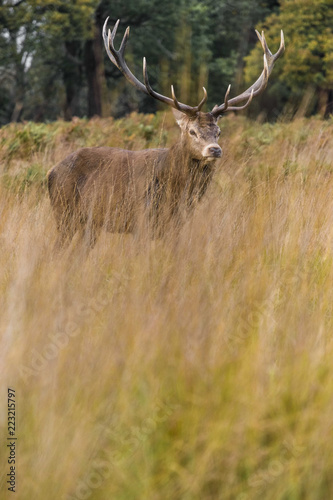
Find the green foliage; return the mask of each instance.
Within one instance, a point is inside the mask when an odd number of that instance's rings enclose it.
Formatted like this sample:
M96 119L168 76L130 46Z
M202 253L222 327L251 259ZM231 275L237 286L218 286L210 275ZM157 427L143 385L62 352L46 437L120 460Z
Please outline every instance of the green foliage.
M324 98L326 92L333 88L333 0L283 0L281 5L279 13L271 15L262 23L258 25L258 30L265 29L270 45L273 49L279 46L280 29L284 30L286 45L286 52L271 77L272 90L270 95L281 95L281 84L288 89L288 100L295 99L298 105L305 94L306 89L310 87L319 92L323 91ZM256 47L246 59L247 63L246 70L246 81L251 83L262 67L262 50L259 42ZM321 103L317 100L315 104L320 107ZM326 100L323 105L327 103L328 94L326 94Z
M46 173L43 165L39 163L36 163L26 168L20 169L19 172L13 173L9 171L4 173L2 180L2 185L6 188L11 192L21 195L33 187L41 192L45 193L46 183Z
M46 36L63 41L83 40L92 35L93 20L96 4L93 0L73 0L69 2L65 0L30 0L31 10L37 14L41 28L41 32Z
M55 132L50 130L48 126L44 124L36 124L31 122L24 125L24 127L18 126L9 126L3 129L0 138L0 145L6 152L6 158L19 157L23 158L29 156L36 152L43 151L53 140Z
M264 28L270 45L274 49L278 45L280 29L284 28L287 50L271 77L267 92L251 108L256 115L263 108L272 116L277 116L286 102L295 110L302 101L309 111L331 112L328 104L333 91L333 0L233 0L171 0L165 3L158 0L105 0L98 2L91 0L31 0L19 1L9 0L0 4L0 124L23 119L37 121L55 120L60 116L68 120L75 116L111 115L118 117L137 111L151 113L159 109L159 103L132 88L107 58L101 39L101 29L106 17L110 16L110 28L119 17L121 21L115 43L117 48L127 26L131 26L131 35L125 52L129 67L139 79L142 72L142 57L146 55L151 84L159 92L170 96L170 84L174 84L179 100L193 104L201 99L203 85L208 89L208 107L222 103L227 85L232 84L232 96L242 91L246 83L253 83L262 69L262 51L259 45L249 54L256 42L254 27ZM244 57L246 62L245 81L243 77Z

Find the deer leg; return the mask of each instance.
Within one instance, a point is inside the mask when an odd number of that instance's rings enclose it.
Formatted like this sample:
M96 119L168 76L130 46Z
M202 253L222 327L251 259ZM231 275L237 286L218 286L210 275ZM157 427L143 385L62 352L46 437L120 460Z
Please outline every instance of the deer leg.
M58 235L55 245L55 249L59 250L69 245L74 235L77 231L78 227L74 217L70 210L63 210L63 207L53 207L56 221L57 225Z
M95 223L91 222L90 224L86 224L81 226L80 231L80 237L81 241L87 249L93 249L100 233L101 228L96 225Z

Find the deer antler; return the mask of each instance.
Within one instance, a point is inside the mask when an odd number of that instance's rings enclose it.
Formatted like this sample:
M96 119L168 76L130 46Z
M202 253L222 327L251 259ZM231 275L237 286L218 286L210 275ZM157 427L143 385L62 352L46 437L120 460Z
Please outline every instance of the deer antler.
M114 49L114 40L120 20L117 21L112 31L110 30L106 31L107 24L109 19L109 16L105 22L103 28L103 38L106 51L111 61L122 73L129 82L136 88L142 92L184 113L189 116L195 116L201 109L207 100L207 91L203 86L204 96L198 105L194 107L179 102L176 97L173 86L171 88L172 98L160 94L153 90L149 83L146 58L143 58L143 72L144 84L141 83L132 73L129 69L124 58L125 50L129 35L130 28L128 26L123 37L119 50Z
M264 51L264 68L260 76L255 83L241 94L229 100L228 97L230 90L230 85L229 85L224 102L222 105L214 107L211 113L216 117L228 111L236 111L244 109L249 105L253 97L261 94L266 87L267 83L275 62L283 53L285 48L283 31L281 29L281 38L279 50L274 54L272 54L268 47L263 31L261 36L256 29L256 33L260 41ZM243 106L236 106L245 100L248 100Z

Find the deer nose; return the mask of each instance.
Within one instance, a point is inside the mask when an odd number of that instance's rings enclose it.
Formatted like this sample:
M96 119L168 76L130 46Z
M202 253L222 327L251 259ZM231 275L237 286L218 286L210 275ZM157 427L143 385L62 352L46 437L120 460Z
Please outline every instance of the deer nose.
M218 146L212 146L208 148L209 156L212 156L217 158L221 157L222 153L222 151L220 147Z

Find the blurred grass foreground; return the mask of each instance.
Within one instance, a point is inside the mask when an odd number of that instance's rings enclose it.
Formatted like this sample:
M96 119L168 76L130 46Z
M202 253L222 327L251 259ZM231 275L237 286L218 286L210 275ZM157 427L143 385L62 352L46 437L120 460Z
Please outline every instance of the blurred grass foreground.
M299 119L290 123L262 124L231 116L221 120L223 156L208 194L178 234L152 242L141 236L103 234L88 256L75 244L59 255L52 252L57 235L45 184L46 170L80 146L105 145L137 149L173 143L178 132L170 113L142 116L134 114L125 119L78 120L48 124L10 124L0 130L0 288L1 424L6 437L7 417L7 386L17 390L17 499L167 500L264 499L298 500L333 499L333 339L333 120ZM1 498L7 498L8 449L4 438L1 448Z

